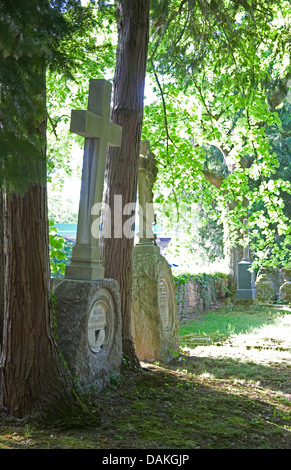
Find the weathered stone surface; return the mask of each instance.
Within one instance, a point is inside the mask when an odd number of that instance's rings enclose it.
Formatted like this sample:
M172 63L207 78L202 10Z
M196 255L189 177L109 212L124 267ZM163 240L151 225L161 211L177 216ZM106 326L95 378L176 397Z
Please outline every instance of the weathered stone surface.
M281 269L277 268L271 268L270 267L268 276L273 283L274 287L275 301L278 297L280 288L284 281L283 271Z
M211 275L207 275L207 291L201 292L201 288L199 283L199 279L194 277L189 279L187 283L182 285L178 283L176 285L176 293L178 312L178 316L181 317L190 315L193 316L197 315L204 310L209 308L218 301L225 298L227 290L228 280L227 275L224 277L216 278Z
M291 303L291 269L283 268L281 272L282 274L282 284L279 289L279 300L282 301L286 302Z
M111 84L104 79L91 79L89 85L88 110L72 110L70 131L85 137L81 189L76 243L73 248L71 264L66 267L65 277L69 279L82 280L98 280L104 278L104 270L102 263L99 244L99 224L97 224L98 229L95 231L94 215L98 215L95 211L99 212L102 204L105 164L108 146L121 146L122 129L114 123L110 122Z
M287 281L283 283L283 284L280 288L279 296L279 300L291 303L291 282L289 281Z
M272 268L260 268L256 281L255 285L256 289L257 300L261 302L273 302L275 299L275 288L274 283L271 277Z
M120 300L119 285L115 280L107 279L92 281L82 281L63 279L54 279L52 287L56 300L55 312L57 325L56 330L57 343L67 362L72 376L77 376L79 383L82 388L93 385L100 390L109 382L111 374L119 373L122 357Z
M156 253L135 253L133 264L132 311L132 334L138 358L143 361L149 361L160 360L166 362L170 361L173 357L172 351L179 353L178 320L177 307L175 293L175 286L170 266L164 257Z
M283 282L290 281L291 281L291 268L283 268L279 271L281 271L281 280L285 281Z

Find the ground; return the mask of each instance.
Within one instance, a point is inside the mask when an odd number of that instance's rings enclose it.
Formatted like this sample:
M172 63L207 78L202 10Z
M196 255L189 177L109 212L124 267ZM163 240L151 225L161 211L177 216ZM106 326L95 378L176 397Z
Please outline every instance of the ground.
M2 415L0 419L0 449L112 449L291 449L291 310L283 307L256 307L243 312L235 306L221 308L210 314L204 314L194 321L188 318L180 323L181 353L168 364L156 363L142 363L143 372L133 372L126 368L121 376L112 377L111 384L101 395L90 395L93 406L89 416L64 423L60 422L51 426L35 421L14 421ZM211 331L207 331L207 326L214 317L217 324ZM238 319L243 318L246 326L238 328ZM219 322L228 327L223 331L219 329Z

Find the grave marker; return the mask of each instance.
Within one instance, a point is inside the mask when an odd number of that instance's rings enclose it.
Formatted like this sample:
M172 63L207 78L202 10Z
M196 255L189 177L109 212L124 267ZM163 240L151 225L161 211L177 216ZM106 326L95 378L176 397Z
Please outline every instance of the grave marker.
M150 150L150 145L148 140L142 140L140 146L140 154L138 172L138 199L140 208L139 215L139 230L138 235L139 241L135 247L135 253L160 253L160 248L156 245L153 230L154 221L153 198L153 186L155 182L157 174L157 170L156 161L154 155Z
M111 85L104 80L90 80L88 104L88 110L82 110L72 111L71 130L85 138L83 169L76 244L73 249L72 262L66 269L65 278L52 280L52 287L56 300L55 311L57 327L57 340L59 347L65 358L72 376L77 377L81 388L95 386L100 391L109 383L111 374L119 373L122 359L120 290L118 282L112 279L104 279L104 270L101 263L98 234L92 233L92 209L95 204L102 204L105 164L108 145L121 145L121 128L109 121L110 107Z
M104 270L101 259L98 234L92 234L92 226L93 220L92 209L95 204L102 204L103 195L105 166L108 146L121 146L122 128L109 121L111 96L111 84L105 80L91 79L89 87L88 110L72 110L70 131L86 138L85 139L82 178L76 243L73 248L71 264L66 267L65 277L69 279L84 280L95 280L104 278Z
M148 361L161 360L168 363L173 357L173 353L179 353L178 321L177 305L175 294L175 286L171 269L167 261L160 253L159 247L155 244L154 235L152 230L154 221L153 200L153 186L157 173L156 162L148 141L141 141L138 185L139 203L142 209L140 220L139 243L134 247L133 268L132 309L132 334L137 356L141 361Z

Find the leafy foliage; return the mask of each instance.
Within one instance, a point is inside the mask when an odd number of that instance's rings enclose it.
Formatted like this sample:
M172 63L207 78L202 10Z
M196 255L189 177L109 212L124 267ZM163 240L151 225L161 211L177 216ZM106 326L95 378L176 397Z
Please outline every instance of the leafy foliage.
M20 2L14 0L1 2L0 9L0 83L1 87L0 124L1 149L0 158L1 168L0 185L5 187L7 191L14 191L23 192L29 182L39 181L39 173L32 171L32 163L42 159L45 152L45 123L46 119L45 98L45 70L57 71L67 77L72 77L72 70L85 60L88 50L92 51L95 47L93 37L88 41L85 33L95 23L91 7L82 7L80 1L76 0L62 1L63 0L45 1L36 0L32 2L26 0ZM86 37L85 43L80 39Z
M73 174L71 161L76 149L83 146L83 138L70 133L70 117L72 109L87 109L89 78L104 78L113 74L115 59L115 51L117 43L117 34L113 8L109 6L105 8L99 7L90 2L86 7L82 7L82 28L74 27L76 21L75 10L67 13L66 18L74 29L73 34L63 42L63 48L68 56L73 58L74 62L65 71L58 67L50 67L47 73L47 112L48 116L47 131L47 153L48 181L54 190L61 189L65 177ZM77 9L78 15L81 14Z
M284 204L290 197L291 188L288 173L283 178L281 164L288 156L275 153L282 146L290 125L290 104L288 96L288 82L290 75L290 60L288 46L288 36L290 29L290 7L289 2L219 2L194 1L153 2L152 38L150 51L149 72L157 82L156 91L161 97L145 113L144 138L148 138L159 161L159 179L156 186L158 194L157 203L164 204L165 200L172 200L179 212L179 205L199 200L202 194L206 200L215 202L215 209L227 226L233 243L246 244L247 236L243 220L248 219L250 242L259 263L265 263L264 254L267 248L272 248L272 264L290 264L290 220ZM280 117L284 112L285 116L284 129Z
M59 277L65 275L65 267L69 264L71 257L73 244L61 236L57 234L57 229L54 224L54 222L50 220L49 223L49 247L50 261L51 277Z

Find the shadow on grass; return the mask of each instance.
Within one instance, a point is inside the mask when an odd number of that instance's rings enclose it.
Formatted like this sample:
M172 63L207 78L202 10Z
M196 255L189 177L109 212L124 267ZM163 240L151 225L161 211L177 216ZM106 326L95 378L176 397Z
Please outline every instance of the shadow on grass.
M109 448L116 445L116 435L119 447L146 448L260 448L289 448L291 444L291 435L289 430L284 428L288 418L282 409L279 413L280 403L276 404L257 391L254 395L252 388L241 393L234 387L229 387L229 383L214 383L209 379L200 380L196 374L202 363L203 358L184 357L185 361L174 360L170 365L159 365L147 364L148 371L141 374L133 374L124 379L118 388L107 392L102 399L104 419L106 418L106 428L101 431L106 436ZM212 374L216 366L217 378L224 361L216 360L208 364L208 371ZM247 375L242 367L240 374ZM107 403L111 403L111 409L108 408Z
M91 398L96 407L96 424L91 420L89 425L78 431L71 429L40 429L36 426L30 437L30 443L21 440L13 444L12 440L15 430L19 438L24 435L25 430L19 422L14 430L10 424L9 432L10 438L5 437L7 431L1 430L0 444L23 448L31 446L39 448L54 448L129 449L255 449L286 449L291 447L290 423L282 402L275 394L277 369L251 365L247 371L246 365L232 359L213 359L184 356L173 360L170 364L145 364L144 372L126 372L116 381L100 394L93 394ZM235 379L242 377L248 379L251 371L253 380L259 380L260 374L265 376L271 391L265 395L263 388L257 389L236 383ZM282 381L279 390L291 389Z
M290 395L291 387L291 366L286 363L267 365L257 364L250 361L243 362L239 359L227 358L197 357L181 356L182 361L168 365L166 367L172 370L179 364L179 369L183 370L184 364L188 374L193 377L202 375L212 377L219 380L228 379L247 384L248 381L251 384L257 383L262 388L269 389L274 392L279 391ZM290 397L290 406L291 404L291 394Z

